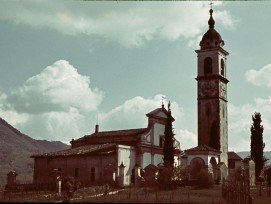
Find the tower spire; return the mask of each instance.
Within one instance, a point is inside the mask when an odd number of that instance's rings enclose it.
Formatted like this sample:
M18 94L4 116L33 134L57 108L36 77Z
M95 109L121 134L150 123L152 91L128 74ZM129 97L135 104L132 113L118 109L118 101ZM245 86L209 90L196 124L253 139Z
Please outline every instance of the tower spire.
M170 106L170 101L169 99L168 106L168 111L171 111Z
M162 96L162 108L164 108L164 101L163 103L164 96Z
M210 29L214 28L215 22L212 16L213 11L212 6L210 10L209 9L210 17L208 21L209 29Z

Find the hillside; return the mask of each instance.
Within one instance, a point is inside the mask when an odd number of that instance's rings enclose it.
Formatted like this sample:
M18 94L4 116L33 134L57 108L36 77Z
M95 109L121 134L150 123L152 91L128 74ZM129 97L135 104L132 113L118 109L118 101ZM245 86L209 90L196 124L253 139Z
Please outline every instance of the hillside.
M9 171L14 170L18 173L17 180L22 183L27 182L32 182L34 161L30 156L37 153L41 153L61 150L70 148L70 146L58 141L35 140L28 136L20 132L20 131L13 127L7 122L4 119L0 118L0 167L1 165L0 172L0 186L6 185L6 176Z
M264 155L267 159L269 159L266 163L267 165L271 165L271 151L266 151L265 150ZM250 152L248 151L244 151L242 152L237 152L237 153L240 157L244 159L245 158L250 155Z

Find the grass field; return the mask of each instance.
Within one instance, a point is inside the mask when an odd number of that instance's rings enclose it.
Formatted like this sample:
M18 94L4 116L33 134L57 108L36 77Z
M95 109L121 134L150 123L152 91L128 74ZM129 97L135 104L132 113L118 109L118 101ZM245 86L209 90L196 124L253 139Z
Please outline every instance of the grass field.
M104 188L95 188L91 187L87 188L82 188L76 191L70 202L76 202L105 203L169 203L192 204L227 204L226 200L222 198L221 193L221 186L216 185L212 188L208 189L196 189L193 187L180 187L175 190L169 191L158 191L154 188L137 188L115 189L110 189L106 196L104 193ZM5 195L1 194L0 198L0 202L60 202L64 200L64 193L60 196L54 193L46 192L18 192ZM260 192L260 187L252 187L251 190L252 200L253 198L253 204L271 204L271 189L262 188Z

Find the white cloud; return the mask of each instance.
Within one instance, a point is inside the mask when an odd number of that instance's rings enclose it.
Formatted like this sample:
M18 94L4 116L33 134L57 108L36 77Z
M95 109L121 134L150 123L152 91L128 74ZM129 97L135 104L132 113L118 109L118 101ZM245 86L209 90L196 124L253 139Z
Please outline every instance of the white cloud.
M135 97L126 101L121 105L111 110L110 112L101 114L101 130L119 129L142 128L147 127L147 118L146 114L156 109L157 108L161 107L162 97L164 95L158 94L153 97L155 98L150 98L146 99L140 96ZM171 102L171 108L173 117L177 120L183 116L183 112L182 108L178 106L177 102ZM174 122L173 125L174 127Z
M271 150L271 108L270 110L271 104L271 97L266 99L260 98L255 99L255 104L248 104L236 106L232 104L228 104L229 117L229 147L234 150L241 151L245 151L250 150L250 129L252 122L252 115L256 112L261 112L262 125L264 126L263 139L266 144L265 150Z
M5 20L9 20L19 24L24 24L38 28L48 28L56 30L61 33L70 35L74 35L82 33L89 35L94 34L119 43L127 47L141 46L147 41L152 39L156 36L168 40L175 40L181 37L192 39L202 33L203 29L207 29L208 11L209 5L205 2L126 2L119 2L115 1L107 2L93 2L89 1L85 2L71 1L30 1L7 1L1 2L0 15L0 19ZM234 21L231 16L225 11L214 10L217 22L221 22L225 27L233 27ZM216 7L224 4L216 2Z
M91 113L96 111L99 105L101 104L103 96L102 92L97 89L92 89L90 86L90 78L79 74L75 68L65 60L60 60L47 67L40 73L28 79L22 86L15 89L9 94L2 93L0 96L0 115L12 125L19 129L22 132L29 135L34 138L41 139L70 141L72 137L79 137L85 132L89 133L91 129L89 126L89 122L93 120Z
M14 109L20 112L37 113L41 113L49 111L68 111L72 106L83 112L87 112L96 110L98 105L102 102L102 94L99 90L90 88L90 81L89 77L80 75L74 67L64 60L59 60L52 65L47 67L39 74L30 78L20 87L14 90L7 99L8 102L13 105Z
M271 79L270 81L271 75L271 64L268 64L258 70L251 69L251 70L246 71L245 76L246 76L246 80L251 83L258 86L265 86L271 88Z
M185 150L193 147L196 147L198 143L198 140L197 135L192 132L189 132L191 131L184 129L180 129L182 130L179 130L178 134L175 135L176 139L180 141L181 150Z

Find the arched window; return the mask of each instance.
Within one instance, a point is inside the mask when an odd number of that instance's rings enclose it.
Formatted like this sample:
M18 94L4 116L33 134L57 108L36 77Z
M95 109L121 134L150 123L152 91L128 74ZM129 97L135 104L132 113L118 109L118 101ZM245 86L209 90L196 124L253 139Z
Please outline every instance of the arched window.
M225 60L221 59L221 75L224 76L225 72L225 66L224 61Z
M208 58L205 58L204 63L204 73L205 75L210 74L212 74L212 59L210 57L206 57Z

